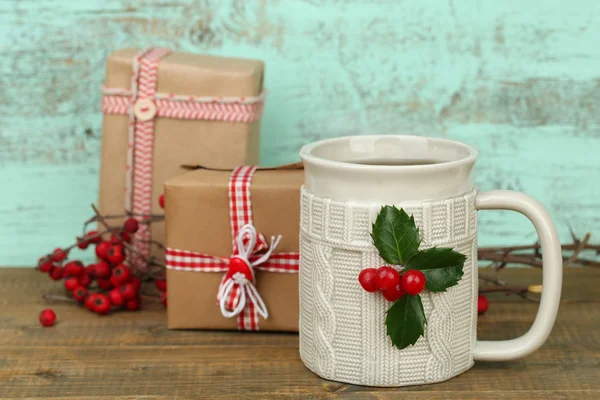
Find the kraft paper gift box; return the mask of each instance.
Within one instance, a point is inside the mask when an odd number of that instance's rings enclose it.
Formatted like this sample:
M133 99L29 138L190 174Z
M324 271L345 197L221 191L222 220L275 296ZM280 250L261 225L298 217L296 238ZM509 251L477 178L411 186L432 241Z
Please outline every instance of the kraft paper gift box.
M300 164L272 169L257 169L252 176L253 167L244 167L231 171L199 169L171 178L165 184L167 250L168 326L172 329L201 329L298 331L298 272L300 191L304 176ZM218 290L227 282L224 278L228 270L228 260L234 251L233 239L245 223L249 223L271 244L271 238L281 235L281 239L266 263L256 267L254 285L268 312L268 318L264 319L254 308L255 302L249 302L238 316L225 318L217 301ZM212 261L217 261L217 269L211 269ZM244 179L243 171L250 173ZM264 248L258 255L266 253Z
M123 214L124 210L139 214L163 214L157 199L163 192L163 182L177 173L179 167L184 164L197 164L217 168L231 168L243 164L257 164L259 153L259 121L262 109L264 65L262 61L229 58L174 52L164 49L151 49L141 50L130 49L114 52L107 60L105 85L103 89L102 107L104 114L103 127L99 206L102 214ZM146 256L151 253L161 261L165 254L157 248L149 249L148 238L164 244L164 222L156 222L149 228L142 224L134 242L136 249Z

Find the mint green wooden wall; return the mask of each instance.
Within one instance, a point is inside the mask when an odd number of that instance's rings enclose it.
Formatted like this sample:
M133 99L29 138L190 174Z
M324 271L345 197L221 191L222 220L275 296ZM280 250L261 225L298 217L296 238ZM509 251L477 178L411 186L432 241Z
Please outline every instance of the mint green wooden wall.
M498 188L521 190L543 200L555 218L564 239L568 237L568 223L578 232L600 231L600 2L593 0L525 0L511 1L451 0L307 1L207 0L5 0L0 2L0 194L0 265L24 265L33 263L39 255L78 234L81 222L90 214L89 203L96 201L101 123L99 97L106 55L118 48L157 45L184 51L265 59L269 94L263 126L262 158L268 164L293 161L300 145L321 138L354 134L404 133L447 137L467 142L481 149L477 180L482 190ZM532 228L523 217L501 212L480 213L482 244L527 242L536 240Z

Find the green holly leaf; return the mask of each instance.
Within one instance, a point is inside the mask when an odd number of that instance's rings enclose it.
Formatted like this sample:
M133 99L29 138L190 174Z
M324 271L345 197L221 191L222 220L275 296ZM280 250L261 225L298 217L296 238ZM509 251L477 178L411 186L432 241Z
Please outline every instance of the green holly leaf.
M432 292L445 292L447 288L451 287L457 284L464 274L463 269L466 258L466 256L449 248L430 248L416 253L406 264L405 270L420 270L426 276L426 289Z
M386 321L387 333L391 340L393 345L399 349L403 349L416 343L420 336L424 336L424 327L426 319L421 299L419 295L413 296L405 294L391 306L387 312Z
M404 263L415 254L416 254L420 243L419 230L415 224L414 218L406 213L403 209L399 209L394 206L383 206L375 222L372 227L371 237L375 246L378 250L381 257L388 263L394 265L399 265Z

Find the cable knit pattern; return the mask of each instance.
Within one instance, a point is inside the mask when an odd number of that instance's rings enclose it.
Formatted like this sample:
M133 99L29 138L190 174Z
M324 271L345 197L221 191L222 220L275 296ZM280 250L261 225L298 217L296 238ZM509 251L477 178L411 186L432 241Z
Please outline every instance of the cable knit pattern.
M467 256L463 277L457 286L450 288L444 293L423 292L422 299L428 322L423 337L413 346L400 350L392 346L385 327L386 312L390 305L382 296L365 292L358 283L357 276L362 269L384 265L369 237L371 227L382 205L337 202L317 197L303 189L301 203L300 318L300 355L307 367L323 378L355 384L378 386L401 386L437 382L449 379L473 366L472 351L475 343L476 329L477 260L475 191L463 196L439 201L402 203L397 205L413 215L422 237L421 248L438 247L451 247Z

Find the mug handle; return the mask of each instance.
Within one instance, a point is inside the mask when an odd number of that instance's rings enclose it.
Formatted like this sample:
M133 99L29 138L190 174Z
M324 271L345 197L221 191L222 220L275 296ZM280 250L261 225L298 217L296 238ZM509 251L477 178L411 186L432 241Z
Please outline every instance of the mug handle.
M511 360L523 357L537 350L547 339L554 324L557 314L560 300L562 281L562 256L561 247L554 223L544 206L537 200L520 192L501 190L480 193L476 198L475 205L477 210L483 210L500 209L517 211L527 217L533 224L537 232L542 252L543 272L543 289L538 311L532 326L524 335L514 339L499 341L477 341L473 353L474 360L495 361Z

